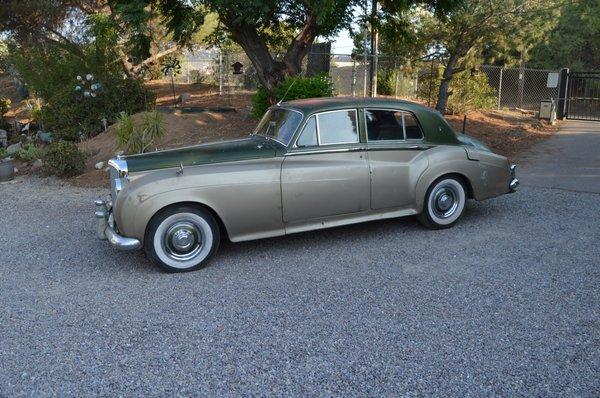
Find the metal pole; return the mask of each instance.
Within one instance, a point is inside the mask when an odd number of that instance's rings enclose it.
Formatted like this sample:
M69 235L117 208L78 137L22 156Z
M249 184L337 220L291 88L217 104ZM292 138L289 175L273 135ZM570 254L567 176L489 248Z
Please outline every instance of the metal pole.
M430 76L429 88L428 99L428 106L431 106L431 99L433 88L433 81L434 77L433 75L434 63L434 59L433 57L431 61Z
M371 97L377 97L378 64L378 40L377 17L377 8L378 0L372 0L371 19L371 54L372 58L370 68L370 93Z
M364 72L363 93L363 97L367 97L367 84L368 68L367 63L368 57L367 44L368 46L367 33L367 27L368 5L368 0L364 0L364 7L365 17L363 30L364 38L363 42L364 50L363 54L364 64Z
M222 53L223 52L219 51L219 95L223 95L223 81L222 64L223 58Z
M399 72L397 68L397 61L395 61L394 64L394 71L396 75L395 78L395 97L396 99L398 98L398 94L399 76Z
M500 111L501 105L501 95L502 91L503 73L503 68L500 68L499 84L498 95L498 99L497 110Z
M357 96L356 95L356 77L357 79L356 72L356 59L353 59L352 72L351 92L353 97Z
M414 97L417 97L418 95L418 90L419 78L418 71L415 76L414 85Z

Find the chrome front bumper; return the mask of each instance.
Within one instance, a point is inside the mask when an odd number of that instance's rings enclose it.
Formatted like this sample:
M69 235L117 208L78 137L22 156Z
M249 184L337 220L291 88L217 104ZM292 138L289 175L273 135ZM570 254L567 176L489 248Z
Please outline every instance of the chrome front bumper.
M516 165L512 164L510 167L511 180L509 184L509 188L511 193L516 191L516 190L520 183L518 179L516 177Z
M118 249L126 251L135 250L139 249L141 247L141 243L138 239L125 237L118 234L115 228L114 219L112 215L111 205L102 199L97 199L94 203L96 207L95 215L98 220L98 238L102 240L107 240Z

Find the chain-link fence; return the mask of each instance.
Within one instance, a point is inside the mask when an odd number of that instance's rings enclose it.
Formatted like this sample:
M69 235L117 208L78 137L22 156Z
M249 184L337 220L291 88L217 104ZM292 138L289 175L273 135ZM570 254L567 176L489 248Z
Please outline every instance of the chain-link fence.
M498 109L503 108L517 108L531 110L539 110L541 100L550 98L555 99L559 97L559 79L560 71L556 70L546 70L523 68L504 68L493 66L482 66L479 70L487 75L489 84L496 92Z
M201 83L210 85L221 94L233 94L239 92L256 90L259 84L256 73L247 55L242 52L201 51L185 55L181 61L181 69L175 79L179 83ZM495 108L538 110L542 99L558 98L558 70L544 70L525 68L507 68L485 65L470 71L471 74L484 73L495 98ZM435 106L442 74L443 66L436 60L419 61L407 66L404 60L380 55L377 59L377 95L416 100ZM370 70L374 60L369 56L329 53L310 53L308 57L329 57L329 71L325 71L330 77L336 95L355 96L370 96ZM457 80L453 78L454 84L461 84Z

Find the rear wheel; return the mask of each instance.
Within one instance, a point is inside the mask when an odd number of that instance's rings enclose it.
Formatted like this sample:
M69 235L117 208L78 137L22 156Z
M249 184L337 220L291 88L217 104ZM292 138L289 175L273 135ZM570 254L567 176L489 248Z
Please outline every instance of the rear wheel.
M431 229L441 229L448 228L454 225L464 212L467 196L465 188L462 182L455 177L447 176L449 177L443 177L435 181L428 189L426 195L422 213L417 216L418 220L425 226Z
M145 252L150 259L164 270L168 272L182 272L195 270L203 267L211 256L217 251L220 240L219 226L211 213L204 209L191 206L178 206L163 210L153 217L148 226L144 244Z

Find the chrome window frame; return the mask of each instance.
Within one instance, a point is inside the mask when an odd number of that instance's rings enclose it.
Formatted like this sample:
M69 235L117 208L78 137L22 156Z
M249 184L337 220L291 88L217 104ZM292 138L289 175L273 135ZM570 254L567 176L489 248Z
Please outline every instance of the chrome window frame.
M301 121L292 134L290 139L288 143L286 144L278 139L260 134L256 134L258 133L254 132L250 135L255 135L259 136L276 141L282 145L286 148L288 148L292 142L297 141L297 137L294 141L294 138L297 134L299 126L303 126L303 124ZM302 119L301 120L305 117L304 113L298 110L290 108L279 106L270 107L267 111L280 109L295 112L301 115Z
M422 128L418 119L413 112L407 111L402 109L394 108L368 107L362 108L364 119L365 138L367 144L370 143L374 144L381 143L406 143L423 142L425 136ZM388 111L395 112L401 112L402 116L402 122L403 140L369 140L368 128L367 121L366 112L370 110ZM421 138L417 139L410 139L406 138L405 117L405 113L410 113L413 117L417 124L421 133Z
M338 109L320 112L316 112L309 115L304 122L301 127L294 141L292 148L296 149L315 148L325 147L335 145L355 145L361 143L360 138L360 129L358 113L358 108L344 108L342 109ZM319 118L318 116L324 114L338 112L348 112L353 110L356 127L356 141L347 141L328 143L321 143L321 136ZM315 117L316 126L317 134L317 146L298 146L297 144L300 137L304 131L306 125L311 117Z

